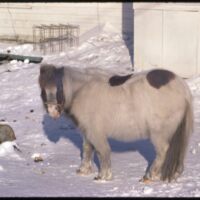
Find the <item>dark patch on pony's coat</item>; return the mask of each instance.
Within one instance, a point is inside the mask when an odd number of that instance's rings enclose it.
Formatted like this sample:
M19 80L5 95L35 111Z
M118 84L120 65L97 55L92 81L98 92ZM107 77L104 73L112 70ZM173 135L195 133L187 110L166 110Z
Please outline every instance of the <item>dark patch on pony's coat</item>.
M158 89L162 86L166 85L168 83L175 78L175 74L167 70L161 69L156 69L151 71L147 74L147 76L146 77L150 85Z
M118 75L112 76L109 80L109 84L112 86L117 86L121 85L127 81L127 80L131 78L132 74L124 76L116 76Z

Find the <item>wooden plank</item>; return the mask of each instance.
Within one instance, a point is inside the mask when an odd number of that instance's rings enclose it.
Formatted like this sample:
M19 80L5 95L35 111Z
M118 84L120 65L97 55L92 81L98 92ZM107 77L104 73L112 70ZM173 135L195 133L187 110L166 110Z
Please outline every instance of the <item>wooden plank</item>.
M0 61L5 60L12 60L25 61L23 60L28 59L30 62L35 63L39 63L44 59L41 57L25 56L21 55L11 54L0 54Z

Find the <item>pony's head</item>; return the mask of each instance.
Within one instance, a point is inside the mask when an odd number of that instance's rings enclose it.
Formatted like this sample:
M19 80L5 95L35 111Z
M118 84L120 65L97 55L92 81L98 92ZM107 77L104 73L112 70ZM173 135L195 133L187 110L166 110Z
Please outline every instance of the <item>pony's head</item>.
M64 72L64 68L57 68L53 65L46 64L42 64L40 68L39 83L41 90L41 98L43 102L43 104L46 110L51 117L55 119L60 117L60 116L64 109L64 105L65 101L63 91L63 85L62 80Z

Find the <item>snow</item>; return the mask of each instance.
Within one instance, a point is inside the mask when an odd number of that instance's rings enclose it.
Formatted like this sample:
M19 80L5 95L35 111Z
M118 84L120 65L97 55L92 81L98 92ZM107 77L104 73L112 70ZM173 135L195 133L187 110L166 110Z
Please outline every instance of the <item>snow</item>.
M4 169L0 164L0 171L4 171Z
M1 53L5 53L9 52L13 54L19 54L28 55L32 53L33 49L33 45L29 44L25 44L21 45L14 45L6 47L4 47L4 48L0 50ZM4 46L6 46L5 43Z
M153 192L153 188L149 187L150 186L145 186L143 189L143 193L146 194L151 194Z
M24 62L26 64L28 64L30 62L29 59L25 59Z
M10 154L14 153L14 147L13 146L17 144L14 142L6 141L8 142L3 142L0 146L0 157L5 156L8 154Z
M40 92L38 84L39 69L40 65L31 63L27 61L24 62L14 61L0 65L0 86L1 90L0 101L0 123L5 124L9 124L13 129L17 139L13 142L5 142L0 145L0 197L7 197L85 197L163 197L200 197L200 178L199 174L200 164L200 93L200 76L196 75L186 81L191 89L194 99L195 128L189 143L185 164L185 169L181 177L176 181L171 183L159 182L154 182L146 184L139 182L143 175L148 165L154 157L155 153L152 145L148 140L131 142L127 143L109 140L112 150L111 158L112 160L113 180L106 182L97 182L92 179L97 173L98 164L97 157L94 158L94 174L87 176L77 176L76 170L80 164L81 158L80 154L82 145L82 139L78 130L69 118L62 117L56 120L51 119L45 112L40 97ZM80 68L97 68L124 74L130 72L132 68L129 55L128 50L120 34L116 32L107 24L102 30L101 34L94 35L83 43L78 47L71 48L63 52L53 54L43 55L33 51L33 46L30 44L21 45L0 43L0 52L7 52L8 49L14 54L31 55L39 55L44 57L43 62L59 65L67 65ZM39 162L34 162L34 158L39 156L44 160ZM17 144L21 152L17 151L13 148L13 144Z

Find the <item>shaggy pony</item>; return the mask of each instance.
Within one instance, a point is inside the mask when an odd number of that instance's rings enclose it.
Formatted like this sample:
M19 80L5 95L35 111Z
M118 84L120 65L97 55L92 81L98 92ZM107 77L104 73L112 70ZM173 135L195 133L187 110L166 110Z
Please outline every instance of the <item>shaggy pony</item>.
M193 130L193 118L192 97L189 88L182 78L170 71L162 69L155 69L148 71L121 76L107 74L98 72L82 71L68 67L64 67L58 68L52 65L44 64L40 67L39 83L41 90L41 97L45 107L50 116L54 118L59 118L63 110L71 116L79 127L83 135L83 155L82 162L76 173L85 175L92 173L92 162L94 150L97 154L101 165L96 180L110 180L112 177L110 153L111 155L111 150L107 139L110 137L118 140L129 141L149 138L154 146L156 153L155 159L145 174L142 180L165 180L170 181L177 178L183 172L185 156L189 138Z

